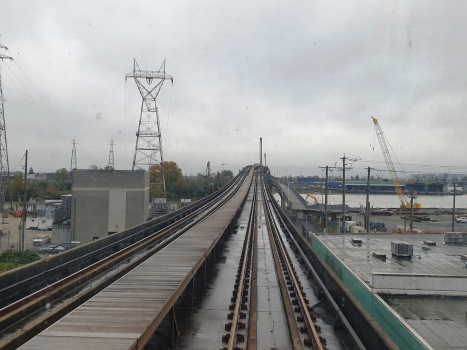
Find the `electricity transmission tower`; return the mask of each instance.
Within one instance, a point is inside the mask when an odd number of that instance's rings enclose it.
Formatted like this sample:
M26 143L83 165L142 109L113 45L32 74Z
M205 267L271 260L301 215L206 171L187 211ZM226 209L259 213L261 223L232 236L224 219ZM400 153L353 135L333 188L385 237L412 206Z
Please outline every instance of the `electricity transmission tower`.
M110 146L109 159L108 163L108 167L113 169L115 170L114 160L114 156L113 145L116 143L113 140L112 138L109 144Z
M163 154L159 116L156 100L159 93L165 80L171 80L173 85L173 77L165 73L165 60L158 71L149 71L140 69L134 58L134 70L126 75L126 79L133 77L142 97L142 101L141 110L138 128L136 135L137 137L132 170L143 170L147 166L160 165L162 172L162 183L157 183L157 185L162 185L166 196ZM152 82L155 81L155 86L151 87Z
M79 142L77 142L74 137L71 144L73 145L71 158L70 169L70 174L73 170L77 169L77 163L76 148L76 144Z
M3 210L5 201L5 193L6 185L10 183L9 168L8 154L6 132L6 128L4 112L3 100L3 96L1 76L1 70L0 72L0 210ZM0 58L2 61L7 60L13 61L13 58L0 53ZM0 44L0 49L8 50L8 48ZM10 188L10 202L11 200L11 186L7 186Z

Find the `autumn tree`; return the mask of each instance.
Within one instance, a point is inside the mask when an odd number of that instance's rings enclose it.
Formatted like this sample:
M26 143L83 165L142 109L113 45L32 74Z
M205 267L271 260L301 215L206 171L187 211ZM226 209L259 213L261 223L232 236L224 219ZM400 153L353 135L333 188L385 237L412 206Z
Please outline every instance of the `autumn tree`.
M53 181L50 181L47 188L46 192L45 192L47 196L52 196L56 195L57 191L57 189L54 184Z
M23 191L24 187L24 182L23 173L21 172L19 172L14 178L11 183L12 189L13 192L16 193Z
M63 168L58 170L57 170L54 175L54 179L58 182L63 181L67 181L70 179L69 174L67 170L68 169Z
M172 198L177 197L181 195L185 186L181 168L177 164L176 162L170 161L165 161L164 164L164 173L165 181L167 192L167 197ZM150 167L150 184L162 184L163 180L162 169L161 165L154 165ZM163 197L164 194L162 186L151 186L151 196L154 198L159 197Z

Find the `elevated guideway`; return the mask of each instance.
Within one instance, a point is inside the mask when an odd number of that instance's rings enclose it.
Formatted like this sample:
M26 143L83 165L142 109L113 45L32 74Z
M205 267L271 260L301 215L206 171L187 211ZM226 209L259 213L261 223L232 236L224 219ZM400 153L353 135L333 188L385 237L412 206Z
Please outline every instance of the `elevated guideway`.
M215 253L216 246L238 213L248 193L252 180L254 169L251 169L242 184L233 196L205 219L168 245L82 305L23 345L20 349L84 349L88 348L99 349L142 349L181 295L211 252Z
M282 201L281 206L284 209L290 209L300 211L308 211L318 213L324 213L325 209L323 203L319 203L311 204L306 201L297 191L292 185L285 183L281 183L278 178L273 176L269 175L267 180L271 186L275 187L278 191ZM342 213L342 205L334 205L328 204L328 213L336 213L334 214ZM346 206L346 211L348 211L348 206Z

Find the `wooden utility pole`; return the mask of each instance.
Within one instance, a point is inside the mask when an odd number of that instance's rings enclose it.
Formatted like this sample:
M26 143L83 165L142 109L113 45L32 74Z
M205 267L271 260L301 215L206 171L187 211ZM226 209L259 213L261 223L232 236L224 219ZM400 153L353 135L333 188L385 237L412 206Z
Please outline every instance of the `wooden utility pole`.
M366 205L365 218L365 224L366 232L369 233L370 231L370 220L369 222L370 216L370 204L369 200L370 188L370 167L368 167L367 170L368 170L367 177Z
M455 232L455 206L456 190L456 185L454 182L453 202L453 206L452 221L452 232Z
M26 150L25 157L24 179L24 198L23 202L22 225L22 232L21 247L21 251L25 252L26 248L26 243L25 228L26 224L27 206L27 173L28 169L27 166L28 154L28 150Z
M414 199L413 194L413 186L411 189L411 199L410 203L411 207L410 210L411 208L410 226L410 233L413 234L413 197Z
M343 193L342 198L342 233L345 233L345 168L346 164L345 163L346 158L344 153L344 156L342 157L343 163L343 169L342 167L343 175L343 182L342 189Z
M323 229L324 227L324 233L327 233L328 217L328 168L330 167L326 166L325 169L325 219Z

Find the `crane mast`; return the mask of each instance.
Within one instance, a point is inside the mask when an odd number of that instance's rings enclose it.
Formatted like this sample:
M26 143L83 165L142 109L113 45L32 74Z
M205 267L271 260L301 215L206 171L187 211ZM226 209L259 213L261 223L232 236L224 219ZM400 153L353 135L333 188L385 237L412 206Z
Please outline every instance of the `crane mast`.
M384 134L379 124L377 118L371 117L374 123L375 127L375 131L383 154L390 176L395 188L397 194L404 208L411 208L410 202L406 198L401 187L400 182L397 176L390 154L385 138ZM420 207L420 204L414 204L414 207Z

